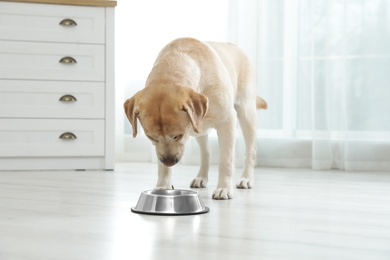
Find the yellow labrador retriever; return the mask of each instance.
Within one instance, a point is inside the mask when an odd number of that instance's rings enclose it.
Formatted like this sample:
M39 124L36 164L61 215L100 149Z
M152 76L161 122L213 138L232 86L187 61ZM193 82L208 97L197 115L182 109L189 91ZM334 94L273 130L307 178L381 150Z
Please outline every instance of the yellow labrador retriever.
M236 118L238 118L244 136L246 147L246 157L242 175L236 186L238 188L252 188L254 177L253 171L256 155L256 108L266 108L268 104L264 100L256 96L256 87L252 74L252 68L248 59L235 45L226 43L203 42L190 38L181 38L171 42L161 50L147 79L145 88L138 92L124 103L125 112L132 126L134 138L137 134L137 118L141 124L146 135L155 146L158 159L158 178L156 189L171 189L171 167L180 161L184 151L184 146L189 136L195 136L200 147L201 160L200 169L197 176L191 183L191 187L196 188L206 187L208 180L209 161L208 130L214 128L217 132L220 152L218 185L213 193L213 199L229 199L233 197L232 177L234 170L234 158L236 130Z

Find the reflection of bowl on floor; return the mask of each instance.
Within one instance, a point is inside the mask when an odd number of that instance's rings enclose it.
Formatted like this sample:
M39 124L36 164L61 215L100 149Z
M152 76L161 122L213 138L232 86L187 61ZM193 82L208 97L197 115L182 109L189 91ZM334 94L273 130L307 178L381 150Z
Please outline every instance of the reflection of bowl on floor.
M207 213L209 210L209 208L204 206L204 204L201 198L197 192L192 190L182 190L178 189L176 190L150 190L142 192L139 198L137 205L131 209L132 212L144 214L159 215L189 215Z

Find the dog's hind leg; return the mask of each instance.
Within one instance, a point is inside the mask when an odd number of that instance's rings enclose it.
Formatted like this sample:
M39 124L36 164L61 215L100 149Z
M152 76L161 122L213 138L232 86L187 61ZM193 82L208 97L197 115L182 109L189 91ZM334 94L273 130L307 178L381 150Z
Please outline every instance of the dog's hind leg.
M256 158L257 149L256 146L256 108L254 102L248 104L236 105L236 109L238 118L244 138L246 147L245 159L243 172L241 177L239 181L237 182L236 187L245 189L253 187L254 181L254 172L253 174Z
M210 159L210 148L208 142L208 134L197 137L196 139L199 145L200 151L200 168L196 178L193 179L191 183L191 188L203 188L207 186L208 180L209 163Z

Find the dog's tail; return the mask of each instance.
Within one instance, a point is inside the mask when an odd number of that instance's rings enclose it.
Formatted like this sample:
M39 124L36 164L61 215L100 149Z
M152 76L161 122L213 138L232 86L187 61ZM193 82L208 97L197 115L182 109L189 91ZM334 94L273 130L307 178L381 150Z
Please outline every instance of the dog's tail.
M267 109L268 107L268 106L265 100L258 96L256 98L256 108L259 109Z

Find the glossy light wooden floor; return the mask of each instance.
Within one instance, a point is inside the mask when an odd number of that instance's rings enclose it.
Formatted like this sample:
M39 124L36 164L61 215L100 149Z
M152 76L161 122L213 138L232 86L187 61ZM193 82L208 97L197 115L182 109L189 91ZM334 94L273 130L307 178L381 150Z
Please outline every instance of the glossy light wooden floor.
M156 164L118 164L115 172L73 171L16 172L0 172L0 260L28 259L47 260L61 259L74 260L169 259L246 259L283 259L313 259L390 260L390 173L354 173L280 169L257 168L255 189L248 190L235 190L235 199L227 201L211 201L211 195L216 183L217 171L214 166L211 170L209 187L200 191L205 204L211 208L208 214L191 216L150 216L131 213L130 208L136 204L140 192L152 188L156 180ZM176 188L186 188L197 171L197 167L179 166L174 167L174 184Z

